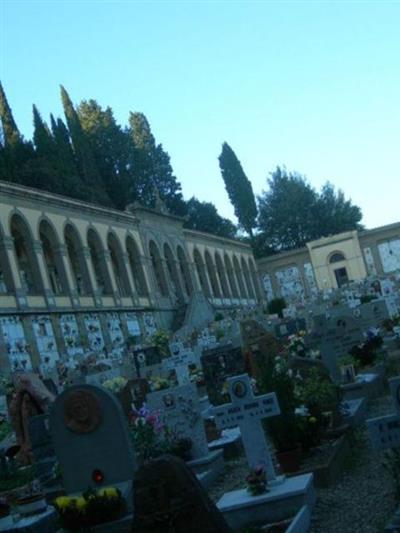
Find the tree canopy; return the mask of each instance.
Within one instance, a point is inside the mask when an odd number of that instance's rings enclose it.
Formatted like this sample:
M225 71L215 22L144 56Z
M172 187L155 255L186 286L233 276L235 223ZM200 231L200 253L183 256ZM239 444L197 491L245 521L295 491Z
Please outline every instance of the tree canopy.
M319 194L303 176L295 172L288 172L283 168L277 167L268 180L269 189L261 194L258 199L259 210L257 243L258 253L268 253L294 249L305 245L308 241L333 234L359 228L362 215L360 208L352 204L350 200L346 200L342 191L336 191L331 183L326 183Z
M219 157L219 163L221 172L230 201L234 208L235 214L242 228L252 237L253 235L253 229L256 225L257 211L257 207L251 183L245 174L241 164L232 148L224 141L222 151Z
M185 227L196 230L215 234L222 237L233 238L236 236L237 228L230 220L220 216L216 208L212 203L200 201L193 196L187 203L187 222L185 223Z

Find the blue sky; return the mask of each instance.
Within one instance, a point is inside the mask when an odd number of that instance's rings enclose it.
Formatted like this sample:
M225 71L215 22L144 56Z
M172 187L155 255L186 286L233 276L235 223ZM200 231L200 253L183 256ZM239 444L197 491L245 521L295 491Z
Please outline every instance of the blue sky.
M186 198L195 195L200 199L214 202L223 216L234 217L221 179L217 160L223 141L227 141L237 153L257 195L267 187L266 180L269 172L279 165L302 172L317 189L328 179L363 209L365 226L370 227L400 221L400 2L351 2L185 1L176 2L96 1L38 1L0 0L0 77L21 132L28 138L32 135L32 103L36 104L46 120L50 112L62 115L58 84L65 85L74 103L94 97L102 106L111 105L119 123L126 123L129 111L143 111L148 118L156 138L168 152Z

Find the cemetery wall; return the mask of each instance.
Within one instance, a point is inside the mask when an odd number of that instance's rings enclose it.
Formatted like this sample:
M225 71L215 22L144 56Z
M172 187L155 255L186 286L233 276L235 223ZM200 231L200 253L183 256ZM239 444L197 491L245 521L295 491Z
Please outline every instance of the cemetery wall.
M193 294L203 292L214 308L241 305L253 305L263 297L256 265L250 247L244 243L184 229L184 220L170 214L160 202L154 210L131 205L125 213L10 183L0 182L0 349L1 357L13 360L30 358L37 365L40 352L52 361L68 349L72 351L76 342L97 350L115 350L121 336L126 336L136 320L143 335L147 328L169 328L176 314L183 311ZM72 340L67 332L75 331Z
M277 297L283 297L289 302L299 302L311 297L319 291L338 288L340 282L335 274L336 270L345 269L345 275L349 281L365 279L369 276L384 276L400 270L400 222L368 230L347 232L307 243L306 247L264 258L259 259L257 263L267 300Z

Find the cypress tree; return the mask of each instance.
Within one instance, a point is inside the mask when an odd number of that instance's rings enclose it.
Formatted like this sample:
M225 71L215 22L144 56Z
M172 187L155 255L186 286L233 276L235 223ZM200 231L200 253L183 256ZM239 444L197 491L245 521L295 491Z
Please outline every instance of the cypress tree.
M71 144L68 130L63 121L58 117L57 122L51 114L50 119L52 132L56 148L57 159L60 179L63 185L64 190L63 194L79 199L86 200L90 200L90 192L84 185L80 177Z
M95 159L88 140L83 130L77 113L67 92L63 86L61 86L61 95L63 107L77 162L78 168L81 178L90 194L89 201L95 202L104 205L110 205L111 201L104 189L99 172L96 165Z
M164 150L161 144L157 144L153 135L148 121L144 114L136 112L137 113L130 113L129 121L130 133L134 149L134 164L133 169L134 185L141 203L150 207L154 206L155 200L155 196L154 185L158 189L161 197L165 202L167 206L173 213L181 215L186 214L186 206L183 200L181 190L181 186L176 177L174 176L168 153Z
M4 146L14 146L19 143L23 141L14 119L4 91L0 81L0 117L2 125L3 137L4 142Z
M90 143L104 187L114 206L118 209L124 209L130 201L131 185L130 169L132 165L133 147L128 134L124 132L116 122L111 107L104 109L94 100L82 101L76 110L83 129Z
M219 163L221 172L230 201L234 208L234 211L239 223L250 236L253 237L253 229L256 225L257 209L254 195L251 183L248 179L236 155L230 146L225 141L222 147L222 151L219 157Z

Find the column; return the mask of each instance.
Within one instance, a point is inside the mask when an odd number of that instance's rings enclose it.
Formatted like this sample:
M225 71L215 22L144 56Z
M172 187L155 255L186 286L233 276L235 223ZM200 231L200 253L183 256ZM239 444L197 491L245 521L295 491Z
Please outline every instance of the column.
M39 240L34 240L31 249L36 258L37 263L39 270L39 276L40 276L44 294L48 307L55 307L56 303L54 298L54 294L51 287L48 275L47 268L44 258L42 242Z
M72 302L75 307L79 307L79 297L75 281L75 278L68 257L68 252L66 244L59 243L55 248L55 254L61 258L63 268L59 273L60 276L65 277L66 286L68 287Z
M129 256L127 252L120 252L122 253L122 257L124 264L130 287L130 296L133 300L135 304L138 304L139 302L138 298L138 294L136 290L136 285L131 271L129 259Z

